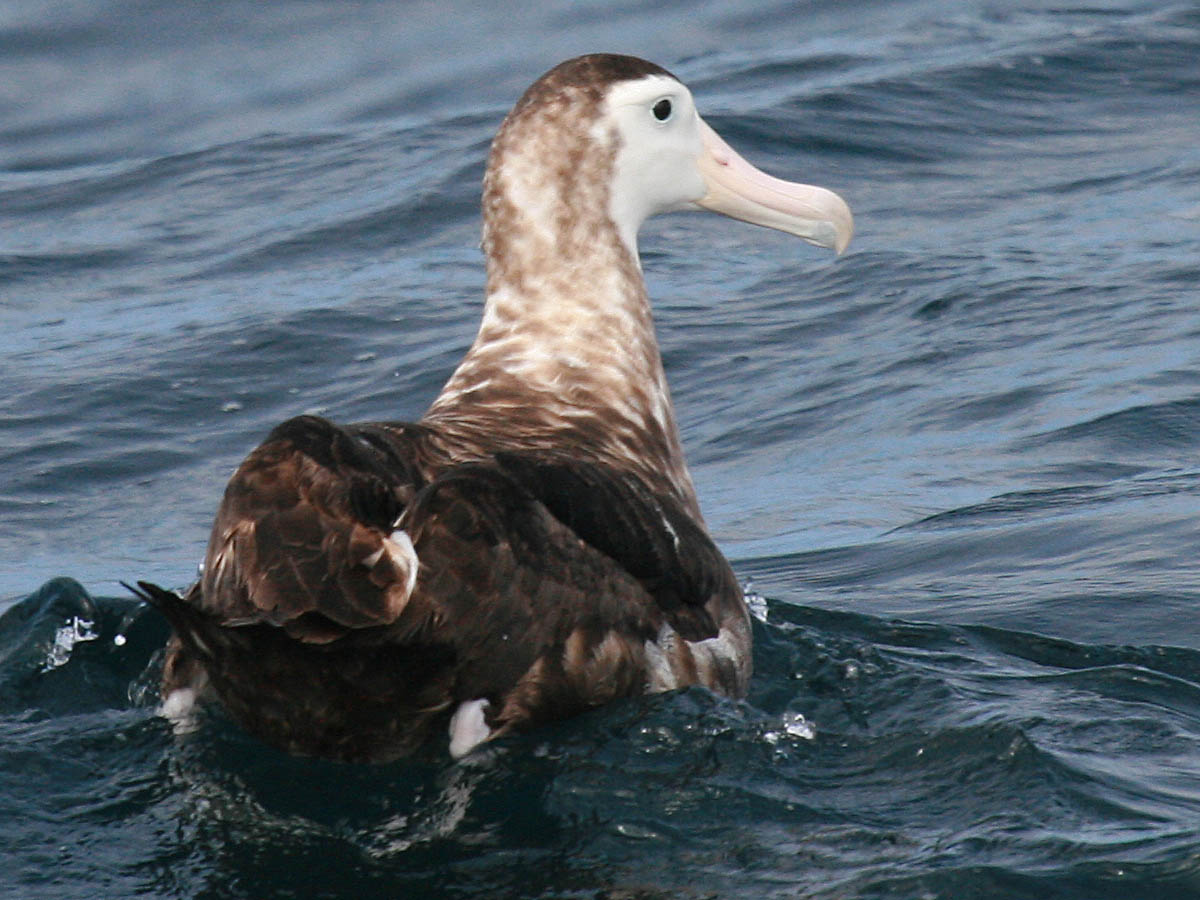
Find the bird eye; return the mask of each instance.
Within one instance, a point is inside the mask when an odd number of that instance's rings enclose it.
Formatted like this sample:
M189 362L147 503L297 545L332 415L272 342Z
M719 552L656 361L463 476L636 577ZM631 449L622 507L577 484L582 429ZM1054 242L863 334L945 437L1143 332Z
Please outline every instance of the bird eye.
M656 119L661 122L667 120L672 115L672 104L669 99L663 98L656 102L652 108L652 111Z

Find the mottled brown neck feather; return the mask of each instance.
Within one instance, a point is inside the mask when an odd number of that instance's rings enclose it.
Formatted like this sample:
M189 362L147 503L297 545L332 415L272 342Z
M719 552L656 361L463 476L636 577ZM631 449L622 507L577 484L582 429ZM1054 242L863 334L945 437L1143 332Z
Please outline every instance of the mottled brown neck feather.
M596 84L555 70L535 85L509 115L494 142L484 183L484 250L487 260L487 298L482 324L472 347L424 419L463 448L533 450L587 459L637 473L653 487L673 494L698 516L694 491L684 461L636 250L625 245L612 219L609 200L618 146L618 135L601 124L604 92Z

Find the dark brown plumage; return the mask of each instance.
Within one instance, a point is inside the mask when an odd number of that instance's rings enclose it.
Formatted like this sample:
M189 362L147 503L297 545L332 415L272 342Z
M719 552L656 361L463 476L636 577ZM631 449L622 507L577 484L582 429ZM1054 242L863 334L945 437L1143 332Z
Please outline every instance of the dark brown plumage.
M699 684L735 697L745 694L751 670L750 619L734 574L705 529L682 452L636 250L636 228L652 213L699 205L841 248L849 238L849 209L831 192L770 179L741 160L697 117L687 90L657 65L603 53L573 60L552 69L525 93L496 135L484 183L484 248L487 261L487 300L478 338L420 422L341 426L308 415L280 424L234 473L215 519L201 579L182 596L142 583L141 592L165 612L174 629L163 678L164 712L178 717L194 699L212 695L250 732L289 752L346 760L394 760L448 729L455 756L500 735L638 693Z
M300 417L280 425L234 474L215 524L203 578L183 598L142 584L176 629L163 694L195 686L198 662L206 684L243 728L290 752L346 760L384 760L407 754L443 727L458 703L488 699L487 725L494 736L647 690L646 644L666 632L679 635L670 665L678 684L702 682L732 695L744 693L747 667L692 657L686 642L717 638L717 619L745 617L735 576L707 535L673 499L657 496L636 478L601 466L532 452L494 453L486 461L454 463L432 430L412 425L337 426L318 417ZM406 570L381 551L398 518L409 535L422 570L410 594Z

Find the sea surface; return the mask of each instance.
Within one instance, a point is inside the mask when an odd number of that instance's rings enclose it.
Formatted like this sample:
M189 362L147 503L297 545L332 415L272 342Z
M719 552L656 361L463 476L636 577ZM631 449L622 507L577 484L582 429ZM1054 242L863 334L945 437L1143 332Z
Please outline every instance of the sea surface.
M7 898L988 898L1200 898L1200 6L1182 2L635 2L519 3L0 0L0 896ZM342 420L418 418L473 337L481 307L478 194L487 145L505 111L532 80L561 59L596 49L634 53L663 64L691 85L704 115L741 153L772 174L833 187L854 207L859 233L839 260L787 236L700 213L659 218L642 232L643 258L688 457L710 528L753 596L756 676L745 703L694 690L630 701L499 744L459 764L440 750L395 766L344 766L287 758L245 736L216 712L179 737L156 712L155 673L168 627L119 585L142 577L180 588L193 579L226 477L276 421L311 410Z

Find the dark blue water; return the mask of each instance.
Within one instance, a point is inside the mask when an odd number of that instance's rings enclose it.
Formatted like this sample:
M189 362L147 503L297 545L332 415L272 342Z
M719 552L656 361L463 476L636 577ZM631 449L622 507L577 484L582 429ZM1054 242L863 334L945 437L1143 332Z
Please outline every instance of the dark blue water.
M1200 896L1200 95L1200 14L1192 3L637 3L523 4L521 12L429 3L0 2L0 848L2 897L1189 898ZM839 261L785 236L698 214L659 219L643 232L643 254L690 463L713 534L759 597L754 689L744 704L693 691L630 702L502 744L464 765L437 755L379 768L290 760L251 741L216 714L181 738L154 714L154 666L167 626L121 591L118 580L190 581L226 476L275 421L312 409L342 420L418 417L474 335L482 292L477 199L486 146L503 113L531 80L558 60L589 50L629 51L666 65L691 84L710 123L763 169L838 189L854 207L859 235Z

